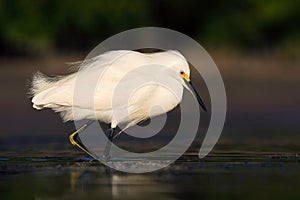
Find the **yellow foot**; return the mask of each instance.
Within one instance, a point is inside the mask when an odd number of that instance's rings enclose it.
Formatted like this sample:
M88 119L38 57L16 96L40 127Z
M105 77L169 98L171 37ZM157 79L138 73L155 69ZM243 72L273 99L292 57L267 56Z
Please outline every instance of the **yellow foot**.
M69 140L71 144L79 148L90 156L95 159L97 159L97 157L95 156L87 150L84 146L80 144L76 141L76 137L78 137L78 133L87 127L87 124L84 125L78 130L73 133L69 136Z

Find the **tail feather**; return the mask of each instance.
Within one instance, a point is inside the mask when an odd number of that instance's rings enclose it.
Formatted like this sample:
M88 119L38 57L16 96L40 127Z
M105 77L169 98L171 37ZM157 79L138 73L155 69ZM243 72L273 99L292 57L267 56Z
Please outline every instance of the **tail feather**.
M50 77L45 75L40 72L36 72L38 73L35 73L32 79L32 81L30 87L29 94L32 98L33 97L37 95L43 91L44 91L54 86L55 86L56 82L63 78L62 76Z
M50 108L55 110L56 109L60 107L60 105L68 105L69 103L67 100L69 99L67 95L66 89L62 85L68 80L70 76L62 76L50 77L43 74L39 72L37 72L33 77L30 88L29 93L32 98L33 107L37 109Z
M90 109L78 108L73 106L73 91L74 85L76 81L76 73L65 76L53 77L49 77L39 72L37 72L33 77L31 84L30 90L29 92L32 98L33 108L40 110L45 108L49 108L56 112L60 114L61 117L64 122L76 119L79 120L87 117L90 118L96 118L94 116L90 116L95 113L89 110ZM74 117L74 108L77 114Z

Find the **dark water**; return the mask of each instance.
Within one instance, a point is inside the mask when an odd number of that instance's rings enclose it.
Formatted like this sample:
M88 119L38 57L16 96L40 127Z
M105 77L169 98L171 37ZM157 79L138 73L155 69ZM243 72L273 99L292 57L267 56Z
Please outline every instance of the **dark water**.
M300 157L295 154L268 154L248 152L216 152L201 160L192 154L184 156L171 165L159 171L143 174L128 174L109 169L99 162L86 157L43 157L39 156L29 157L9 157L1 156L0 161L0 199L115 199L299 199L300 173Z

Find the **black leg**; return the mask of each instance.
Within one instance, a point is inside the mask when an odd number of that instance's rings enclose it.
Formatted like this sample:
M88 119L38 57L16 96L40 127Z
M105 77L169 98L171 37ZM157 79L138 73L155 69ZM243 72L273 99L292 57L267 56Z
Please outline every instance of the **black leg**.
M108 140L105 147L103 155L103 158L106 160L104 161L108 161L109 157L110 157L109 154L111 148L111 144L113 140L114 136L115 128L112 128L112 129L109 134L108 136Z

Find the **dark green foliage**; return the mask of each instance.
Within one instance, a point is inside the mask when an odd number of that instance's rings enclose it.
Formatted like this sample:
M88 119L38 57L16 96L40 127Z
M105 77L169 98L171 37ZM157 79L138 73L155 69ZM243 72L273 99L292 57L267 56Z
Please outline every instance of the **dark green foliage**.
M299 1L291 0L278 1L274 0L261 1L257 0L233 0L229 1L213 0L192 1L168 0L120 0L116 1L102 0L77 1L67 0L63 1L55 0L0 0L0 45L2 53L14 53L22 51L31 51L52 49L57 50L68 50L87 51L106 38L121 31L137 27L150 26L159 26L178 30L206 44L213 45L227 45L248 48L286 46L292 46L300 43L299 37L300 33L300 5Z

